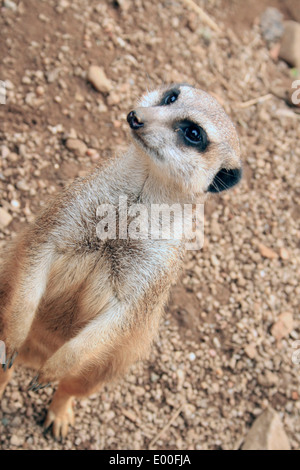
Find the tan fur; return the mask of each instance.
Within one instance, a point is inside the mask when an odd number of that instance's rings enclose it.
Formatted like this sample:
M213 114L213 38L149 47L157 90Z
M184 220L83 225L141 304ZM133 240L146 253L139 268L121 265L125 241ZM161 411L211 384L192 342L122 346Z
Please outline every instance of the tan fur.
M68 425L73 424L72 396L82 397L92 393L105 383L124 373L130 364L145 356L159 328L159 324L172 282L176 278L185 249L183 240L99 240L96 233L97 207L102 203L109 203L118 208L119 195L127 195L129 204L142 203L149 208L154 203L191 203L204 201L206 190L221 167L236 169L240 167L239 146L235 130L229 119L216 101L204 92L185 85L176 85L180 90L179 101L169 106L158 106L159 102L167 87L154 91L143 98L136 111L146 124L141 133L143 143L135 141L127 153L101 169L97 169L87 177L78 179L55 198L13 245L0 272L0 339L6 342L8 363L15 352L19 353L16 362L38 369L38 383L60 381L44 425L52 424L55 437L66 436ZM189 119L195 121L205 129L212 143L206 152L202 154L184 146L178 146L176 132L171 124L177 119ZM0 371L0 396L9 379L12 369L6 372Z

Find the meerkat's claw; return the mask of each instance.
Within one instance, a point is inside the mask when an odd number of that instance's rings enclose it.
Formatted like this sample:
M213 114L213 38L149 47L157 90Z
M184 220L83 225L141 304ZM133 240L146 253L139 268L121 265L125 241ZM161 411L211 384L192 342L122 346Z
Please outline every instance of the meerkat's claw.
M6 359L6 362L2 364L2 368L4 372L5 372L12 367L15 360L18 354L18 352L14 351L10 357L9 355Z
M15 360L18 355L18 352L14 352L12 356L11 357L10 361L9 362L8 369L10 369L12 367Z
M39 377L39 374L37 374L31 381L29 384L28 391L36 391L37 387L41 386L40 385L38 381Z
M50 382L46 384L43 384L39 383L39 374L37 374L31 381L28 388L28 391L32 391L35 392L39 390L43 389L50 386L51 384Z

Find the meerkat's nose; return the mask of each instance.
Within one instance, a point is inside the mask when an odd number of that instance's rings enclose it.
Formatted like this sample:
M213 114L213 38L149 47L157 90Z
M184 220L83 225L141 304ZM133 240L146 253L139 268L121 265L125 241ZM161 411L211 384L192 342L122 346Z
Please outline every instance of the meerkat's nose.
M144 126L144 124L139 117L136 111L134 110L130 112L127 117L127 120L131 128L131 129L136 130Z

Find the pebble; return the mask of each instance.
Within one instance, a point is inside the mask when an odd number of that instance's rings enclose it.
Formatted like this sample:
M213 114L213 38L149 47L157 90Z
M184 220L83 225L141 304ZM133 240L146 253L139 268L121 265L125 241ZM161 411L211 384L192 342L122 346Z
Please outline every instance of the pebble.
M92 148L88 148L90 149L87 149L86 154L91 157L91 161L95 162L99 160L100 156L97 150Z
M274 259L278 258L278 254L275 251L268 247L263 244L260 243L258 246L259 250L261 254L264 258Z
M88 69L87 79L94 87L96 90L102 93L109 93L112 89L112 84L111 82L107 77L103 69L103 68L93 65Z
M67 139L66 143L66 147L73 152L78 155L81 156L85 155L86 151L87 151L87 147L85 143L78 139Z
M40 85L39 86L38 85L36 89L36 93L39 97L40 96L44 95L45 91L44 87Z
M3 145L2 147L1 145L1 155L3 159L7 158L9 156L10 152L9 148L7 146Z
M10 444L14 446L18 446L18 447L23 445L25 440L25 438L24 436L20 436L12 434L10 441Z
M14 199L12 200L11 201L11 205L13 209L19 209L21 205L19 201Z
M13 84L10 80L6 79L5 81L5 85L7 90L12 90L14 89L14 85Z
M278 376L272 372L268 370L265 370L264 374L260 374L257 379L259 384L263 387L270 388L277 385L279 381Z
M107 99L107 103L109 106L113 106L119 104L121 100L120 95L115 92L111 92L108 97Z
M59 75L60 71L59 67L51 70L46 73L46 78L48 83L52 83L56 81Z
M284 260L288 260L289 258L289 254L288 250L287 250L283 247L281 247L279 252L280 256L280 258Z
M108 111L108 107L103 103L102 102L98 104L98 110L100 113L104 113Z
M24 84L28 85L32 83L31 79L30 78L30 77L25 75L22 79L22 84Z
M29 191L30 189L30 188L26 182L22 180L21 180L19 181L18 181L16 185L17 189L21 190L22 191Z
M242 447L242 450L290 450L290 444L279 416L273 408L268 408L255 420L248 434Z
M283 312L285 313L280 314L277 321L273 325L271 329L271 333L276 339L278 341L285 337L287 337L292 331L294 327L294 323L293 316L292 314L288 312Z
M261 18L260 24L263 38L268 42L273 42L279 39L282 35L284 30L283 21L283 16L279 10L272 7L268 7L262 15Z
M245 350L246 355L251 359L254 359L256 356L257 352L254 344L250 344L246 346L244 350Z
M3 6L6 8L7 8L13 11L17 11L17 7L16 3L11 0L4 0Z

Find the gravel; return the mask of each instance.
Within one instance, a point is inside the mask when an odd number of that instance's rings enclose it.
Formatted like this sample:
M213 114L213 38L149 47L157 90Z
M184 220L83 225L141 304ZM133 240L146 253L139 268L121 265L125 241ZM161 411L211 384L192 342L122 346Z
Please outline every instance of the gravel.
M210 92L223 104L237 126L241 141L244 164L244 179L238 187L226 194L211 197L206 208L205 244L201 251L187 253L181 280L173 287L171 299L156 342L148 359L133 366L127 375L117 383L103 388L98 394L76 403L76 424L62 444L42 434L42 424L53 390L48 388L35 394L26 390L33 371L18 369L0 404L0 447L7 449L147 449L152 441L155 449L236 449L240 446L255 418L270 406L278 413L293 449L300 448L299 366L291 361L299 336L299 286L299 116L276 95L248 106L247 101L267 95L274 86L291 87L290 70L284 62L273 63L262 36L258 20L237 32L233 31L240 18L231 19L221 0L198 1L225 32L219 36L201 23L197 15L184 7L181 2L115 2L50 0L37 3L30 0L25 2L4 2L0 17L2 41L0 55L7 92L7 104L0 106L0 249L30 221L49 198L74 177L81 176L126 147L128 133L126 115L138 97L147 89L162 83L176 81L192 83ZM87 78L92 64L102 68L111 87L108 94L95 90ZM77 152L66 143L68 138L79 141ZM175 417L164 433L158 434Z

